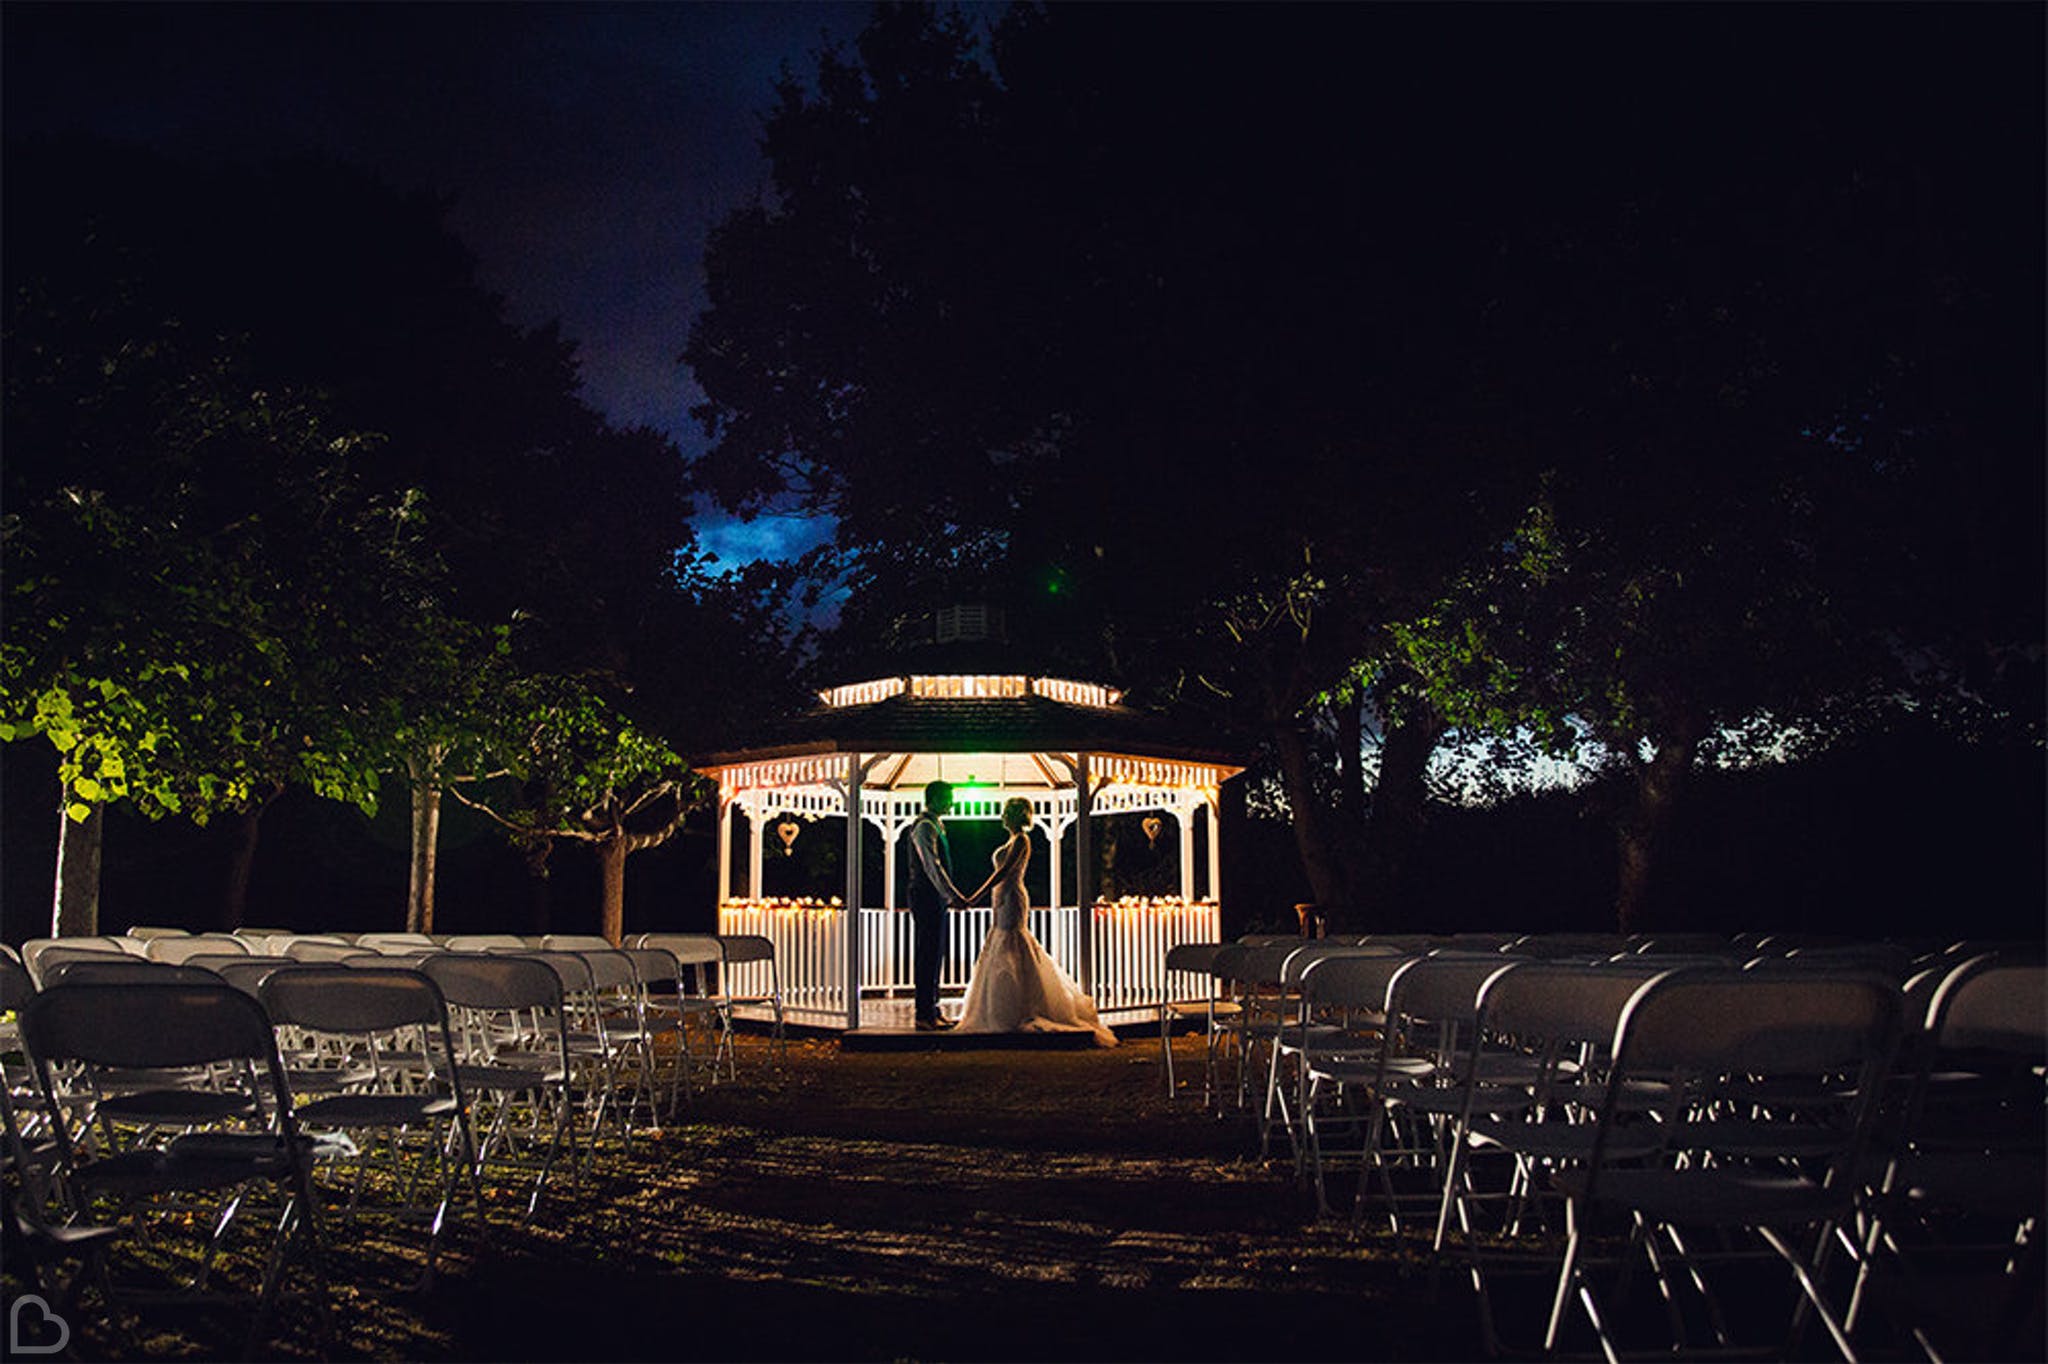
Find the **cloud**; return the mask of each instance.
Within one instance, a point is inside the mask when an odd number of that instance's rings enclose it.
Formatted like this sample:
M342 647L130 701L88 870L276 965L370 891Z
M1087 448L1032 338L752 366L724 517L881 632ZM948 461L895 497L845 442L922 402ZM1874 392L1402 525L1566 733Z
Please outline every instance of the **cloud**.
M749 521L706 515L695 522L700 545L716 559L715 568L730 568L761 560L780 561L790 559L828 541L836 525L830 517L802 515L763 515Z

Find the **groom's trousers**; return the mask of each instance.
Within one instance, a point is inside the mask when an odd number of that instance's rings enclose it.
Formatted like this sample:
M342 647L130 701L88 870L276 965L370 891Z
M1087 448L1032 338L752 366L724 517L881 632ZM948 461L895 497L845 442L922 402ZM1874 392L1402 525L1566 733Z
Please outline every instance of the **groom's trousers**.
M913 886L910 898L910 911L913 922L913 973L916 1019L921 1020L937 1018L941 969L946 951L950 915L945 902L932 890L922 884Z

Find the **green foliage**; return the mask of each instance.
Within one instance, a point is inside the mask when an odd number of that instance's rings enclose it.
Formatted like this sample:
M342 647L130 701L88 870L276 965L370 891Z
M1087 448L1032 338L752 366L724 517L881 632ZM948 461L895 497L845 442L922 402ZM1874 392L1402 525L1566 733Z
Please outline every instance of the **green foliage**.
M490 813L519 841L566 839L594 842L623 840L632 848L652 846L671 836L685 813L706 798L709 787L666 742L640 727L583 680L556 675L528 675L511 679L498 699L490 750L501 779L476 788L450 787L459 800Z
M393 558L406 552L400 526L409 512L361 492L351 467L366 438L330 434L316 408L291 396L251 388L237 365L221 357L188 363L173 332L144 343L122 345L95 364L38 350L10 376L10 513L4 524L6 631L0 642L0 734L12 742L42 735L55 747L71 815L82 819L93 805L124 801L151 818L179 813L201 823L293 782L374 811L377 758L358 726L366 609ZM10 333L10 354L26 338Z

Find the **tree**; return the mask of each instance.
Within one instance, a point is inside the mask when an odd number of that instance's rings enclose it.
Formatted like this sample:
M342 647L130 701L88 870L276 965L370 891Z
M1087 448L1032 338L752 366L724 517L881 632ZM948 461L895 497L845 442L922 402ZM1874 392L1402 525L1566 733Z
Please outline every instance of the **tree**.
M124 799L153 819L177 812L201 823L224 813L251 819L288 780L373 809L375 773L348 721L344 674L320 665L357 623L343 603L380 569L373 547L394 509L359 492L348 464L364 439L329 435L318 412L289 396L253 391L230 361L185 361L173 336L133 342L105 355L60 354L36 328L35 307L16 309L9 324L9 512L4 523L8 627L0 646L0 738L46 737L59 754L61 838L53 933L93 932L97 916L97 810Z
M592 844L601 864L601 931L615 946L623 940L625 871L629 854L665 843L702 796L701 785L678 755L578 681L560 677L525 678L509 701L501 751L509 783L499 784L510 798L493 800L489 788L451 788L458 799L496 819L519 843L549 845L560 840Z
M271 609L238 615L278 636L275 649L205 654L207 698L240 697L224 750L251 769L216 802L242 826L227 884L245 887L257 818L281 782L305 780L373 805L376 769L401 773L414 810L408 926L431 926L439 804L448 785L488 777L505 694L527 670L591 671L630 691L637 678L698 678L720 696L731 679L678 658L688 649L663 633L674 598L697 595L680 457L664 435L611 428L580 400L573 348L551 328L513 328L430 199L400 197L359 172L317 160L206 172L117 147L9 145L7 242L14 293L10 306L9 503L27 542L48 533L46 504L81 474L71 397L98 384L98 357L156 346L166 318L185 355L231 337L243 394L317 394L332 428L377 431L348 450L348 488L383 520L352 526L336 514L296 540L270 510L242 527L262 552L235 551L251 572L284 574L297 607L283 608L278 583L248 585ZM101 395L96 420L127 444L106 460L139 486L158 458L149 403ZM201 559L215 551L189 518L165 522L164 543ZM247 495L299 505L265 470L248 469ZM333 745L303 743L315 709L333 725ZM211 581L189 563L169 575L204 595ZM215 498L236 484L208 485L203 465L194 485ZM157 686L188 687L178 674L150 674ZM32 386L63 368L34 405ZM153 712L138 733L167 733ZM35 470L43 485L30 489L14 474Z
M1303 34L1208 14L1168 28L1095 13L1015 11L996 28L985 63L965 22L915 6L884 6L858 44L857 61L827 53L813 94L787 81L763 139L775 170L776 199L733 215L706 254L711 303L685 352L710 400L700 411L715 442L696 472L708 491L736 510L790 504L832 515L849 577L871 599L929 604L934 584L993 579L1043 604L1056 584L1067 629L1141 697L1227 697L1227 724L1270 741L1288 778L1300 844L1319 897L1344 905L1356 896L1316 796L1305 717L1351 670L1382 617L1425 599L1495 516L1472 461L1495 450L1440 414L1471 370L1463 361L1436 372L1403 355L1454 339L1463 232L1412 232L1386 208L1407 186L1371 191L1325 173L1356 158L1333 84L1276 79L1303 59ZM1254 73L1237 99L1193 76L1222 48Z

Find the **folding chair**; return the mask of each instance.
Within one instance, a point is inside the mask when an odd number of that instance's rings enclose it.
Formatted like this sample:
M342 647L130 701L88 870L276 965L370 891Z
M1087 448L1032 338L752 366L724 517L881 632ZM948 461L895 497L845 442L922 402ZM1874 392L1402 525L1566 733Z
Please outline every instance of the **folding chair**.
M2048 966L2037 948L2025 953L1986 953L1935 973L1940 978L1921 1014L1925 1031L1914 1040L1906 1098L1894 1146L1876 1184L1861 1239L1864 1257L1845 1325L1854 1334L1868 1305L1877 1303L1883 1317L1933 1361L1948 1354L1987 1358L2030 1336L2038 1343L2043 1312L2042 1221L2048 1214L2048 1133L2044 1133L2044 1071L2048 1071Z
M354 945L363 949L387 955L405 955L434 949L436 943L426 934L402 932L380 932L360 934Z
M1304 1022L1319 1016L1336 1020L1325 1031L1301 1041L1299 1106L1303 1117L1303 1159L1315 1192L1319 1216L1328 1216L1327 1171L1332 1158L1330 1140L1346 1127L1358 1135L1360 1161L1368 1125L1353 1106L1354 1093L1383 1080L1390 1069L1384 1060L1387 997L1393 980L1420 957L1379 948L1317 955L1300 972L1301 1012ZM1390 1067L1397 1074L1422 1063L1404 1058Z
M408 1201L392 1212L399 1217L425 1218L430 1226L425 1264L418 1286L431 1284L446 1218L460 1178L467 1177L481 1227L484 1207L476 1166L477 1151L441 992L425 974L408 969L306 966L272 973L260 985L263 1003L276 1026L295 1028L335 1045L335 1070L344 1077L340 1091L307 1101L298 1111L299 1122L347 1137L347 1144L329 1140L335 1165L346 1159L352 1168L342 1221L360 1216L364 1182L377 1156L390 1182L408 1194L432 1179L439 1197L432 1207ZM431 1163L431 1176L415 1167Z
M261 1338L292 1251L297 1249L311 1270L323 1343L332 1338L318 1211L308 1178L312 1149L297 1123L269 1020L258 1003L221 982L207 984L71 985L39 993L22 1012L21 1029L44 1101L53 1114L60 1110L55 1067L80 1066L94 1086L127 1069L210 1068L222 1079L223 1110L206 1120L195 1114L182 1132L161 1143L91 1154L74 1141L65 1122L53 1123L61 1175L79 1217L86 1218L95 1197L108 1196L118 1204L116 1224L126 1223L145 1200L199 1194L225 1195L190 1292L204 1292L214 1254L251 1188L274 1187L281 1201L252 1321L248 1345ZM265 1092L284 1101L263 1102Z
M786 1045L783 995L774 945L770 939L761 935L718 935L725 955L720 983L728 1016L737 1008L764 1006L772 1010L774 1040L778 1063L786 1059Z
M149 940L146 944L146 955L149 960L173 965L180 964L195 956L228 954L251 955L248 942L231 934L195 934L178 937L161 937Z
M447 952L426 958L418 968L436 984L449 1007L451 1028L458 1050L456 1078L480 1115L488 1103L491 1123L478 1142L476 1164L480 1174L500 1150L509 1164L517 1158L521 1133L513 1118L523 1115L526 1138L539 1144L545 1131L545 1147L536 1163L525 1217L533 1217L554 1162L566 1146L573 1169L576 1156L567 1020L560 975L548 963L514 956Z
M691 1096L694 1052L689 1043L689 1021L701 1018L715 1030L709 1062L710 1077L715 1083L721 1063L727 1068L728 1078L737 1078L730 1005L724 992L725 946L715 934L644 934L633 940L635 950L662 952L676 970L672 974L676 989L672 995L650 996L651 1017L673 1029L679 1045L678 1071L685 1100Z
M631 955L617 948L573 950L587 971L591 1009L588 1021L598 1036L598 1052L604 1062L607 1097L620 1116L622 1136L629 1144L632 1122L644 1101L652 1124L659 1116L652 1092L655 1064L652 1027L640 974Z
M381 955L351 944L322 940L300 938L290 943L283 954L296 961L326 964L339 964L355 958Z
M1263 1038L1278 1034L1290 1002L1282 996L1280 985L1283 963L1303 942L1298 936L1251 941L1248 937L1226 945L1211 959L1210 970L1220 996L1232 1006L1217 1020L1219 1038L1230 1047L1236 1063L1237 1106L1241 1110L1247 1105L1250 1075L1257 1064L1257 1050Z
M448 951L462 953L474 953L500 951L523 951L538 948L538 941L530 943L520 936L505 934L452 935L443 945Z
M33 980L40 984L47 970L69 960L89 959L131 961L138 959L111 942L82 939L44 939L29 941L22 949L23 964Z
M1826 1293L1825 1274L1838 1227L1854 1214L1862 1160L1901 1029L1902 1001L1897 984L1878 977L1685 968L1658 975L1638 988L1623 1012L1612 1044L1613 1063L1586 1162L1555 1176L1566 1197L1567 1242L1546 1333L1546 1350L1559 1349L1570 1305L1576 1301L1607 1359L1619 1359L1624 1304L1619 1294L1602 1303L1589 1246L1600 1218L1619 1216L1627 1230L1619 1261L1631 1269L1640 1257L1655 1277L1662 1310L1661 1355L1692 1351L1702 1317L1718 1354L1735 1347L1734 1327L1709 1278L1729 1259L1774 1256L1790 1273L1796 1292L1785 1337L1763 1347L1787 1358L1810 1315L1819 1317L1845 1359L1856 1357ZM1631 1113L1624 1099L1628 1080L1641 1076L1672 1087L1655 1116ZM1657 1154L1636 1158L1644 1128L1655 1134ZM1750 1284L1744 1303L1756 1315L1758 1285ZM1722 1237L1727 1249L1709 1247L1709 1236ZM1736 1248L1752 1236L1761 1249Z
M218 979L212 972L199 967L163 963L128 957L97 956L77 957L66 954L47 954L44 959L44 989L79 983L125 984L172 983L210 983Z
M0 1127L4 1127L5 1147L0 1153L0 1259L61 1322L78 1319L76 1304L87 1279L94 1281L111 1308L106 1262L119 1228L63 1223L49 1175L58 1151L54 1138L32 1141L17 1107L13 1083L0 1084ZM16 1354L55 1353L64 1347L61 1340L47 1346L22 1332L27 1323L9 1313L9 1349ZM79 1266L68 1278L59 1274L59 1267L75 1263Z
M1259 1038L1267 1047L1267 1084L1260 1117L1260 1148L1262 1157L1268 1154L1271 1130L1277 1121L1288 1138L1297 1178L1307 1173L1309 1157L1305 1137L1296 1125L1308 1106L1310 1089L1308 1056L1352 1055L1367 1039L1376 1039L1380 1016L1340 1004L1335 1007L1335 1018L1323 1016L1330 1010L1309 996L1304 985L1306 974L1321 960L1342 957L1399 958L1401 953L1380 943L1361 945L1344 939L1299 940L1283 959L1274 985L1278 998L1277 1022Z
M549 951L581 952L617 950L617 946L608 939L600 935L547 934L542 936L539 945L542 950Z
M1481 1046L1477 1028L1478 1000L1488 982L1521 962L1497 952L1470 953L1446 952L1412 959L1388 979L1381 1036L1371 1080L1344 1086L1368 1106L1359 1181L1352 1212L1354 1225L1377 1200L1398 1243L1403 1234L1401 1209L1410 1202L1439 1208L1463 1132L1459 1119L1474 1104L1489 1113L1511 1112L1531 1102L1529 1083L1541 1066L1524 1055ZM1356 1066L1330 1068L1324 1074L1357 1074ZM1422 1187L1397 1188L1397 1179Z
M1219 999L1218 981L1211 968L1228 943L1184 943L1168 949L1163 967L1170 983L1180 976L1201 982L1200 1000L1165 1000L1158 1006L1167 1097L1172 1100L1177 1092L1171 1026L1178 1020L1201 1018L1205 1053L1203 1102L1206 1109L1213 1101L1216 1080L1217 1018L1232 1016L1240 1007L1233 1002Z

